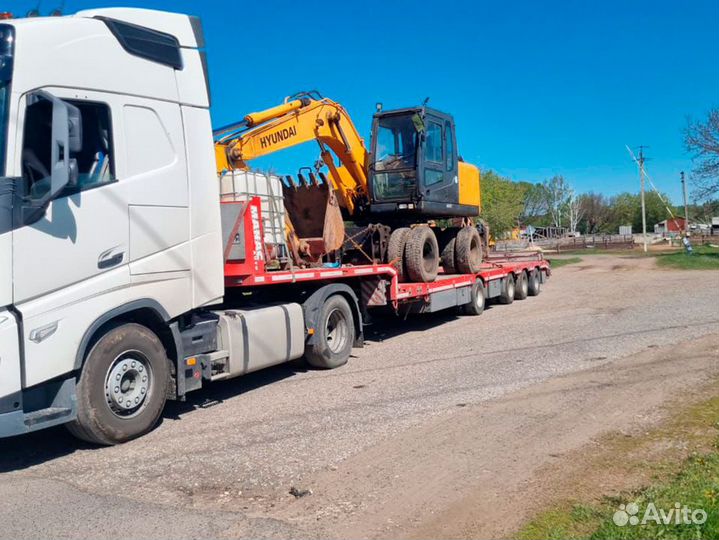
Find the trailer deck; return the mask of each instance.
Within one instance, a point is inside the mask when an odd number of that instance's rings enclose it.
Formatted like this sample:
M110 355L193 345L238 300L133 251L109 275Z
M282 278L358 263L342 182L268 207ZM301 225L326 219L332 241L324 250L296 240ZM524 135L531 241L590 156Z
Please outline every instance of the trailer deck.
M315 283L359 281L363 284L363 295L366 305L370 307L392 303L396 309L400 304L421 301L429 302L438 295L447 291L458 290L466 291L478 282L482 283L487 298L498 296L501 281L511 274L515 278L524 272L540 271L542 283L551 273L550 265L540 252L529 252L513 253L506 256L499 254L490 254L479 272L472 274L445 274L441 271L435 282L428 283L412 282L400 282L395 268L388 264L344 265L335 267L295 268L280 270L269 270L266 266L267 257L262 243L264 236L261 201L258 197L252 197L246 202L233 201L222 204L236 206L234 225L227 230L225 252L225 283L227 288L242 288L246 289L291 283ZM467 299L463 293L455 302L441 302L434 308L445 308Z

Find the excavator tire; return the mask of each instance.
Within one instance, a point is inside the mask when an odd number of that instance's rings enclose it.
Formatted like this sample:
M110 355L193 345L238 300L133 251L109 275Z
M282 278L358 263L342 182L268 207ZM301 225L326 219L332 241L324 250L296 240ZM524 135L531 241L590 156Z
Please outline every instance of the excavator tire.
M392 264L398 274L398 278L400 282L405 281L406 275L405 253L405 248L407 237L411 230L409 227L402 227L396 229L391 233L387 249L388 255L387 257L388 263Z
M457 234L455 245L455 262L457 270L461 273L476 273L480 271L482 260L482 242L478 230L474 227L463 227Z
M456 238L451 238L442 251L441 256L441 263L445 273L448 274L453 274L458 273L455 264L455 252Z
M411 281L420 282L432 282L437 278L439 263L439 248L437 239L433 230L429 227L425 225L420 225L412 229L407 236L405 248L405 262L408 276Z

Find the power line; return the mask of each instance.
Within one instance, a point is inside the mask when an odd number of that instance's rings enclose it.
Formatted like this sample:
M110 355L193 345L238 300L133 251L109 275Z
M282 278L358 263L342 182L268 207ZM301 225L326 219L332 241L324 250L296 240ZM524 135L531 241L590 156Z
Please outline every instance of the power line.
M631 157L640 167L640 172L647 181L652 189L656 194L665 207L667 212L678 229L681 229L674 213L666 200L653 182L651 176L644 165L644 162L649 159L644 156L642 150L644 148L649 148L646 146L640 146L640 156L638 159L627 144L625 145ZM684 225L688 228L688 220Z
M639 156L638 160L640 177L641 195L642 230L643 238L643 249L646 254L648 248L647 243L646 220L645 192L644 171L644 161L645 163L644 149L647 146L641 145L639 147Z

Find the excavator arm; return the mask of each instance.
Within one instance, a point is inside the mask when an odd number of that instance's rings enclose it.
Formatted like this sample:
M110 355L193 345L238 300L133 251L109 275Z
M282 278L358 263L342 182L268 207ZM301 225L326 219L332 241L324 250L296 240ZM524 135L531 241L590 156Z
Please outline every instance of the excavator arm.
M316 94L303 93L287 100L281 105L245 116L241 123L214 132L217 139L215 144L218 172L233 169L248 169L248 163L257 158L314 140L319 144L322 160L328 169L331 183L340 205L351 218L365 210L369 204L367 169L368 151L348 113L340 104ZM334 163L333 154L339 159L340 164Z

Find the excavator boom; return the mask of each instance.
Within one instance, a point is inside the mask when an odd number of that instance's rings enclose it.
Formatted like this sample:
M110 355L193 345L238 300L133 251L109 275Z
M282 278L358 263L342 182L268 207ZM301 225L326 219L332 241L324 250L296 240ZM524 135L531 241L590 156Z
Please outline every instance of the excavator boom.
M328 98L312 99L304 95L297 99L287 100L284 104L259 112L248 114L237 127L237 131L223 135L216 143L216 155L219 172L232 169L247 169L249 162L260 157L314 140L319 144L322 160L329 170L329 178L340 205L349 217L354 217L368 206L367 163L368 156L366 147L349 116L342 106ZM339 159L340 164L335 163L332 153Z

